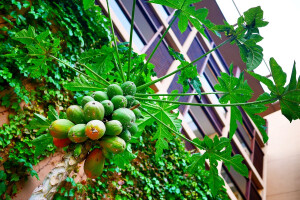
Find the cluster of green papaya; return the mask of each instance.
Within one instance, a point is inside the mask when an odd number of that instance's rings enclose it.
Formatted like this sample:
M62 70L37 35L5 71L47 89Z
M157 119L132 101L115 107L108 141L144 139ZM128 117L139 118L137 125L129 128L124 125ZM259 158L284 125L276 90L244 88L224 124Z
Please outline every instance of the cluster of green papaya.
M134 96L136 92L136 87L133 82L127 81L120 86L116 84L112 84L107 87L107 91L96 91L90 96L84 96L81 102L81 106L76 105L72 105L66 110L67 119L59 119L53 122L50 127L50 133L53 137L53 143L58 147L63 147L67 146L71 143L83 143L89 139L97 142L100 146L100 148L96 148L91 151L85 160L84 169L87 176L91 178L95 178L101 175L104 166L105 158L110 159L116 154L122 153L126 147L126 142L130 142L131 135L136 133L139 129L134 121L142 116L140 110L138 109L139 101L135 100Z

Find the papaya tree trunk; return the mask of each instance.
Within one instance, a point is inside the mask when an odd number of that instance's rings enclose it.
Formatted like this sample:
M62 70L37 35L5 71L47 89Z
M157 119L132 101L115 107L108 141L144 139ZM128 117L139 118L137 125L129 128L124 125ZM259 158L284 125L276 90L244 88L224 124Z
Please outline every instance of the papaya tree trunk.
M56 192L59 187L62 183L77 166L77 165L85 159L91 147L91 143L90 142L86 142L83 146L82 151L79 157L74 157L72 152L67 153L63 158L63 161L57 164L45 178L42 184L35 188L30 198L30 200L47 200L52 199Z

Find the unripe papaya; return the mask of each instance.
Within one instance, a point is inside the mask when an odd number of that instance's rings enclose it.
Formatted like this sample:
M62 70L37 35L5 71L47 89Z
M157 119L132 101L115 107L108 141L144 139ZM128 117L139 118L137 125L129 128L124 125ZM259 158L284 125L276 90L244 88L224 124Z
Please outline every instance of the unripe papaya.
M55 138L53 138L53 142L56 147L62 148L68 146L71 142L72 141L68 138L61 139Z
M75 125L75 124L69 120L65 119L59 119L52 122L49 128L50 132L51 135L55 138L61 139L68 138L68 131L71 130L69 129Z
M118 95L114 96L111 100L112 104L113 102L114 108L115 110L119 108L125 108L127 105L127 100L124 96L120 95Z
M94 99L90 96L84 96L82 100L81 101L81 106L84 107L86 103L91 102L89 101L94 101Z
M136 92L136 86L133 82L129 81L125 82L121 85L121 87L123 91L124 95L130 95L134 96Z
M67 112L66 110L67 117L69 120L76 124L81 124L85 123L84 115L83 111L81 107L77 105L70 105L72 106L68 107Z
M130 141L131 139L131 134L129 130L123 130L121 134L118 136L121 138L126 142Z
M137 108L136 107L133 111L136 117L136 119L138 119L142 117L142 115L141 111Z
M109 100L105 100L100 103L103 105L105 112L105 116L110 116L113 112L114 108L114 104Z
M68 134L68 138L73 142L76 143L80 143L86 141L88 138L85 133L85 129L86 125L84 124L78 124L74 126L69 130Z
M90 101L85 105L83 111L84 109L84 116L86 121L88 122L92 120L103 120L105 111L103 105L100 103L96 101Z
M117 136L105 136L101 139L100 144L100 146L107 151L114 154L122 153L125 149L126 145L125 141L121 138Z
M91 151L87 157L84 164L84 171L87 176L88 177L93 179L98 177L102 174L105 162L105 158L103 155L102 151L99 149L95 149Z
M93 93L92 96L96 102L97 101L100 102L105 100L109 100L107 93L108 92L99 91L97 91Z
M107 94L110 100L111 99L115 96L118 95L123 95L123 91L119 85L115 84L112 84L108 86L107 90Z
M85 133L87 137L93 140L97 140L101 138L104 134L106 130L106 128L103 122L99 120L93 120L89 122L88 122L85 128Z
M134 114L130 109L126 108L120 108L116 110L115 110L112 115L112 119L120 121L123 127L123 129L127 129L131 127L132 127L133 123L135 122L136 118Z
M140 102L139 101L135 99L132 104L132 106L134 106L140 104Z
M122 132L123 128L121 122L120 122L117 120L113 120L106 122L105 127L106 125L106 130L105 135L110 135L114 136L118 135Z
M131 108L135 99L134 96L128 95L124 97L127 99L127 108Z
M131 128L128 129L132 135L135 135L138 131L138 127L136 123L134 123Z

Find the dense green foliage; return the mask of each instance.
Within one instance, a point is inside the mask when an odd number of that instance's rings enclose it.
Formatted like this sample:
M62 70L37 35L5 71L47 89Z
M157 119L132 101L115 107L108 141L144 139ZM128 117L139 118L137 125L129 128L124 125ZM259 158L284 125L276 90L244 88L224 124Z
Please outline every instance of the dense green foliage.
M31 59L28 53L32 54L38 52L37 48L32 50L31 52L26 49L17 41L13 39L18 31L31 26L37 34L43 33L39 42L46 37L55 38L55 41L47 41L55 43L59 48L59 57L71 61L77 60L82 51L88 50L94 47L100 47L109 41L109 33L106 24L106 18L102 15L99 7L92 8L88 11L83 10L80 0L72 1L61 1L57 0L51 1L44 1L38 0L32 1L32 5L26 0L19 1L11 0L6 0L0 3L0 11L2 15L7 17L2 17L5 23L1 24L0 35L1 46L0 47L0 82L1 84L0 91L6 90L12 90L1 95L1 104L7 107L11 106L14 109L19 109L19 104L23 99L27 104L32 100L30 90L26 89L25 84L34 80L39 83L32 84L46 83L51 85L51 92L55 92L61 90L61 82L69 78L73 79L75 73L71 70L63 66L57 67L57 62L46 62L53 60L50 58L46 58L45 55L36 57L36 59ZM39 44L46 47L46 43Z
M270 60L274 83L252 72L262 61L262 48L256 44L263 38L259 34L258 28L266 26L267 22L263 21L263 11L258 7L248 10L238 20L237 26L226 24L216 26L206 19L207 9L197 9L189 4L199 1L189 0L170 1L154 0L150 1L177 9L174 18L179 18L179 29L184 32L189 21L205 36L203 25L221 36L219 32L225 33L228 39L190 63L183 60L181 55L171 50L170 53L182 63L176 70L155 80L151 81L154 66L149 63L150 58L144 63L146 55L139 55L131 51L125 43L112 47L106 21L100 13L100 8L94 5L92 0L70 2L42 1L34 1L32 6L26 1L21 3L12 0L12 7L0 7L16 20L4 18L8 25L2 28L4 45L0 50L2 54L1 59L6 59L2 67L0 82L5 83L3 89L13 88L17 98L14 104L10 104L12 98L8 92L3 98L2 104L18 110L21 99L28 103L33 100L39 101L44 97L42 92L30 92L24 89L23 79L35 80L36 91L43 87L45 92L55 97L62 97L63 106L52 99L43 102L44 110L50 103L63 108L73 101L62 91L61 83L64 82L64 88L75 92L104 91L111 84L121 84L126 78L136 84L138 93L134 98L139 101L138 105L144 117L137 121L139 130L122 153L114 155L101 179L76 184L72 178L66 179L67 190L64 186L58 191L57 198L71 197L85 190L87 195L94 199L98 199L117 193L116 199L138 198L149 199L163 198L186 199L224 199L224 180L218 175L217 165L220 160L230 169L232 167L241 174L248 177L248 170L241 155L232 155L231 138L237 127L237 121L243 122L238 106L245 110L262 133L266 143L267 137L264 131L266 121L256 114L266 110L264 104L280 100L283 114L290 120L299 119L299 83L296 78L296 72L294 67L290 83L286 86L286 76L274 59ZM237 78L232 75L233 67L230 68L230 74L222 73L215 89L223 94L219 104L196 104L178 101L176 96L165 98L154 96L149 86L180 71L179 81L184 87L184 93L191 84L201 97L200 83L195 63L226 43L236 44L240 49L242 60L246 63L248 71L256 78L269 87L271 94L263 94L254 102L248 102L253 92L242 74ZM2 146L7 150L15 153L4 163L5 169L0 175L0 179L6 181L0 185L0 195L7 191L6 197L16 192L15 186L7 187L10 180L18 181L24 171L36 175L31 166L53 150L50 134L44 134L52 121L59 118L64 118L65 114L58 115L53 107L49 107L47 117L37 114L31 121L32 113L23 122L29 125L21 133L16 126L25 126L16 122L4 127L1 137ZM210 138L206 136L202 142L199 138L191 140L180 134L181 123L174 109L183 104L197 106L232 106L229 138ZM205 152L191 155L184 150L179 138L184 139ZM24 163L24 170L17 173L10 168L17 167L16 163ZM35 151L27 154L20 148L36 146ZM15 8L19 10L23 6L25 10L22 14L11 11ZM24 142L25 134L33 139L32 143ZM7 130L16 130L17 134L12 137ZM205 172L206 160L209 160L209 169ZM173 91L172 94L179 96L178 91ZM38 132L30 132L27 128L33 129ZM75 93L75 97L79 97L81 93ZM140 94L150 98L140 98ZM17 152L19 157L13 158ZM10 141L13 145L8 147ZM79 104L81 98L77 98ZM114 41L116 36L112 36Z
M31 130L26 127L33 118L35 113L43 114L48 112L48 106L53 105L61 110L64 109L73 102L73 94L63 89L62 84L63 80L73 79L76 74L71 70L63 66L58 68L58 63L54 62L48 62L44 65L33 62L27 54L28 50L24 46L14 39L16 33L31 25L37 34L42 33L47 33L49 38L57 38L60 47L59 52L59 57L67 59L71 61L77 59L80 55L82 50L87 50L95 46L99 47L109 42L109 33L106 24L106 18L100 13L100 9L96 7L88 11L84 11L81 5L81 1L42 1L36 0L31 2L24 0L20 1L10 0L5 0L0 3L1 23L0 28L0 90L1 104L9 110L14 108L15 112L9 116L9 124L4 124L0 129L0 165L3 165L4 169L0 171L0 198L8 198L18 191L15 183L26 180L28 175L37 176L36 172L33 170L32 165L36 165L39 161L50 155L49 153L54 152L55 148L52 144L46 145L47 150L38 156L34 156L35 151L31 140L45 133L44 131ZM28 105L20 110L20 101L25 101ZM39 110L42 107L46 109L43 111ZM84 31L87 29L91 30L88 32Z
M191 175L185 170L187 166L191 164L191 153L185 150L184 142L177 137L169 143L169 148L165 151L161 157L155 156L155 144L153 135L156 131L158 125L147 126L141 137L136 138L136 143L132 144L132 150L137 156L134 160L123 169L118 168L114 163L106 163L105 169L101 177L96 179L96 181L89 180L88 182L74 183L72 184L69 178L60 190L56 197L59 199L69 199L63 196L85 195L92 199L100 199L107 198L123 200L124 199L196 199L210 200L208 199L224 200L228 198L225 189L222 190L217 197L213 198L207 182L208 176L208 172L204 170L199 171L198 175Z

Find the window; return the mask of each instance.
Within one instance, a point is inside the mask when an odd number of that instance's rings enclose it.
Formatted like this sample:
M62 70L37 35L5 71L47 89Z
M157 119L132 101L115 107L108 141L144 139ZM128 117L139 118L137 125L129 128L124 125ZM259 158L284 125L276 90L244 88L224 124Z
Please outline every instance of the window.
M130 26L131 26L130 22L124 14L123 12L115 0L111 1L109 1L109 4L113 11L121 22L122 22L122 24L129 36L130 32ZM135 30L134 29L133 36L133 41L134 43L140 51L142 50L145 44L143 42L137 34Z
M199 128L190 114L191 113L186 113L184 117L184 120L189 126L196 136L198 138L203 139L204 134L201 133L199 129Z
M144 42L148 43L154 35L154 28L146 17L147 16L140 7L139 4L139 2L136 3L135 12L135 18L134 18L136 26L138 26L135 28L139 29L139 30L146 41ZM133 1L125 0L120 0L121 4L126 8L127 12L131 19L132 10L132 7Z
M237 200L245 200L245 198L243 192L246 192L244 191L242 192L240 188L242 187L238 187L237 184L231 174L233 170L234 169L231 169L231 173L228 172L227 169L223 166L222 165L221 174L224 180L228 185L234 194L236 196ZM239 180L242 185L240 186L244 187L245 190L246 188L246 182L245 178L240 175L245 180L241 179ZM234 174L236 173L238 172L234 172Z
M156 3L157 8L158 8L161 15L162 15L163 19L167 20L167 18L168 18L170 14L169 15L168 8L167 10L164 6L157 4Z
M197 106L191 106L190 109L190 111L192 115L197 123L201 128L203 130L204 134L210 136L210 137L214 137L214 135L218 134L216 130L210 120L207 116L203 109L201 107ZM200 103L195 99L197 98L193 98L192 103Z

